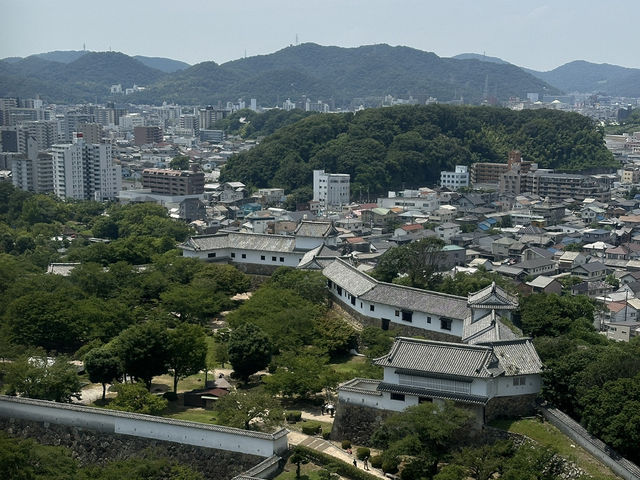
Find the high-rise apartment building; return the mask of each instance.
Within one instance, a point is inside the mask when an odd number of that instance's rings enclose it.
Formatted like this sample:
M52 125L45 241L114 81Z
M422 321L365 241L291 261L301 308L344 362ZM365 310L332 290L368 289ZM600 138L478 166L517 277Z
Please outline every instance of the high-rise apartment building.
M162 136L162 131L160 127L154 126L134 126L134 144L137 146L147 145L157 143L161 143L163 139Z
M103 134L103 129L101 123L89 122L88 123L84 123L79 126L78 132L82 133L85 143L90 144L97 144L101 143Z
M147 168L143 170L143 187L151 189L152 193L168 195L185 195L202 194L204 191L204 186L205 180L203 172L198 172L164 169Z
M76 133L72 144L52 145L54 178L54 193L62 198L81 199L91 199L99 201L115 199L121 188L121 167L113 163L111 144L106 143L94 144L86 144L81 133Z
M350 200L350 174L335 174L325 173L324 170L313 170L313 200L321 203L325 208L335 206L347 205Z
M26 153L15 154L12 158L11 168L12 174L12 179L14 186L23 190L38 193L47 193L53 191L53 167L52 156L48 153L39 151L38 144L35 138L29 137L27 141Z

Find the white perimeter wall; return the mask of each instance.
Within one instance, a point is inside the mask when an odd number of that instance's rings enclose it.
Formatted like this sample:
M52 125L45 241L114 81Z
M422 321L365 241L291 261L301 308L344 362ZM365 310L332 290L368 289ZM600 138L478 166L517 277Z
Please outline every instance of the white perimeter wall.
M213 425L209 425L146 415L107 410L99 408L57 403L48 401L14 397L0 396L0 416L42 422L67 425L112 433L148 438L266 457L284 452L288 449L287 435L288 431L283 429L273 434L269 434Z

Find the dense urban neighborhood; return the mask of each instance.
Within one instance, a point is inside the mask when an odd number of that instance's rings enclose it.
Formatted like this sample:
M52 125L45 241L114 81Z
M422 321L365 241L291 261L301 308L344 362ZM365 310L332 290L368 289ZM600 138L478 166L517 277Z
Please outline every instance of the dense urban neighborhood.
M490 92L488 73L483 95L475 91L473 103L444 95L374 95L340 100L310 96L246 98L208 103L163 101L175 77L148 76L149 84L112 83L95 103L52 101L59 92L30 97L5 94L0 100L0 362L0 463L11 478L309 479L593 479L640 478L640 358L640 121L637 97L589 93L569 95L534 82L518 96ZM22 75L23 59L0 67Z

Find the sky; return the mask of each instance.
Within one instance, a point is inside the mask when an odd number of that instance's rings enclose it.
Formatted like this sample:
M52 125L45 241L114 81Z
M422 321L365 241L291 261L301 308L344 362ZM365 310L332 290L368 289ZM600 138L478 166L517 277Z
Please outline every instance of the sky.
M518 0L237 0L112 0L105 2L86 0L0 0L0 58L28 55L56 50L71 50L118 51L131 55L157 56L171 58L193 64L205 61L225 62L243 57L272 53L297 42L346 47L383 43L407 46L449 57L461 53L478 53L501 58L518 66L547 71L574 60L582 60L640 68L639 37L633 23L639 12L637 0L556 0L552 1Z

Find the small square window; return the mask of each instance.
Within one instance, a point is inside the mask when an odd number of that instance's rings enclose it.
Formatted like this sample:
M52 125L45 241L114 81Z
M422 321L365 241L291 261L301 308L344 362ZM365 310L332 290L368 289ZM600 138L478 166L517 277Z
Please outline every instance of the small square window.
M242 253L244 254L241 254L241 258L246 259L246 254Z
M373 311L371 312L375 311L375 307L374 305L370 305L370 311Z
M400 313L397 309L395 312L395 316L398 317L400 316Z
M214 252L212 253L210 253L207 255L209 259L210 258L216 257L216 253Z
M273 256L272 255L272 260L273 262L277 261L277 257Z
M265 256L263 255L261 255L261 260L264 261L265 260Z
M402 319L403 321L411 323L412 321L412 316L413 312L403 310L402 313Z
M391 400L403 401L404 403L405 399L405 395L404 394L392 393L390 395Z
M441 329L451 331L452 327L452 320L448 319L441 319Z
M279 260L280 262L284 262L284 257L280 257Z
M430 324L431 322L431 318L429 315L427 318L427 323Z
M231 258L235 258L235 256L236 256L234 252L231 253Z

